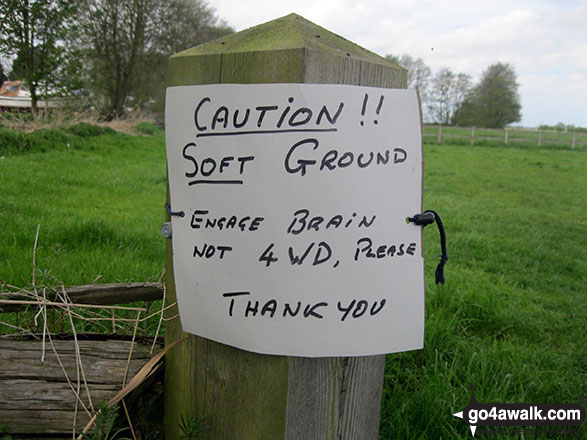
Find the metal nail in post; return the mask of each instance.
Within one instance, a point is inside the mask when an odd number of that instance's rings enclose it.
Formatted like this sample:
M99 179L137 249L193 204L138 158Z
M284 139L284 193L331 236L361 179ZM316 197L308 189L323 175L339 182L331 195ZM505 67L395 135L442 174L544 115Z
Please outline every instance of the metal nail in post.
M166 222L162 225L161 230L161 232L163 236L167 239L171 239L172 237L172 226L171 222Z

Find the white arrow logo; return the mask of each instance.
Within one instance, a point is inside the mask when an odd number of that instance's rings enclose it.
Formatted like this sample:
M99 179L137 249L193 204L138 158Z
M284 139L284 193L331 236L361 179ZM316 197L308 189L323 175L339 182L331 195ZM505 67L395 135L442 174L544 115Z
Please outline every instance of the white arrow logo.
M463 419L464 418L463 411L459 411L461 412L454 413L453 416ZM470 426L471 431L473 438L475 435L475 434L477 426L471 425Z

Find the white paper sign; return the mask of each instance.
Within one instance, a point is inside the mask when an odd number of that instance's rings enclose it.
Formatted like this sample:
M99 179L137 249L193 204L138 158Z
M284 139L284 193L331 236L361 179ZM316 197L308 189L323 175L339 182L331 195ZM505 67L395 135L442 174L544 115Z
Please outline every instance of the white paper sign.
M166 106L167 157L172 211L184 211L184 217L172 216L175 283L183 330L253 352L311 357L369 355L418 349L423 346L424 316L424 290L421 227L406 223L406 217L422 212L422 147L419 102L415 91L354 86L297 84L225 85L169 87Z

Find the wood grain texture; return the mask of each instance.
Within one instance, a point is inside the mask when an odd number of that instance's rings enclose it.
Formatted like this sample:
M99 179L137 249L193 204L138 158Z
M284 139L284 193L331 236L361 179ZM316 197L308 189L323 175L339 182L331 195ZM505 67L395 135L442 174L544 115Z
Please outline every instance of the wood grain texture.
M109 305L126 304L139 301L150 301L161 300L163 297L163 287L162 283L110 283L108 284L93 284L77 286L64 287L65 292L73 303L97 305ZM47 301L59 301L57 293L62 294L62 289L52 288L46 290ZM15 292L8 295L2 295L2 299L27 300L31 298L23 293ZM15 305L2 305L0 308L0 313L7 312L14 312L23 309L25 306Z
M154 301L163 299L163 283L111 283L109 284L95 284L80 286L73 286L65 289L72 302L78 302L84 304L107 305L126 304L139 301Z
M290 358L290 363L287 426L287 439L376 439L379 431L379 417L385 356L363 356L357 357L323 358L319 359L299 358Z
M71 436L75 416L77 428L82 429L90 418L80 405L76 417L75 410L76 398L48 341L45 347L45 361L41 363L42 349L42 342L36 340L0 338L0 421L5 424L10 434L29 435L54 434ZM88 385L89 394L94 405L101 401L108 401L121 389L131 341L119 340L79 340L78 344L84 372ZM72 384L77 388L78 380L75 344L73 340L54 340L53 344ZM132 377L145 363L150 357L150 344L136 343L129 369L128 378ZM80 396L86 407L90 408L90 399L81 381Z
M177 425L182 415L206 416L206 421L211 427L210 438L266 439L270 440L377 439L385 356L332 358L305 358L258 355L191 335L188 341L166 356L166 435L170 438L179 438ZM174 55L170 61L171 86L225 83L293 83L343 84L407 88L407 70L292 13L276 20ZM168 240L166 266L167 302L175 302L175 292L171 241ZM167 324L166 344L184 336L178 321ZM169 317L177 311L169 310Z

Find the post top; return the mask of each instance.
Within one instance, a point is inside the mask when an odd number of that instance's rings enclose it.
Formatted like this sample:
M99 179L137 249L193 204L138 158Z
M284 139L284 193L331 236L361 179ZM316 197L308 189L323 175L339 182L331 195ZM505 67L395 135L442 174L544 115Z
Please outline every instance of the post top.
M171 57L185 57L229 53L261 51L272 51L292 49L305 49L353 58L372 63L396 68L400 66L324 28L319 26L297 14L292 13L282 17L212 41L178 53Z

